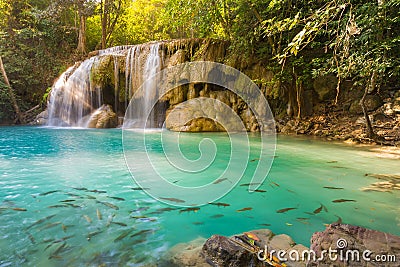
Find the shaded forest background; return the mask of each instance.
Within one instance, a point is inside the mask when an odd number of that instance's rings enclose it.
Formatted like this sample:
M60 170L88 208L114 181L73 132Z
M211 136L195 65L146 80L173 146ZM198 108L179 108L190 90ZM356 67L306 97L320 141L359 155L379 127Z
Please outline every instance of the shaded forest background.
M215 38L229 41L231 55L239 55L243 65L247 62L259 62L266 68L276 73L273 81L275 89L268 93L272 99L285 92L296 96L305 88L311 86L315 77L328 76L335 77L336 97L332 97L326 104L335 105L341 90L360 90L360 110L366 108L362 105L367 95L380 94L393 97L400 88L400 0L338 0L334 1L318 0L307 1L297 0L104 0L0 0L0 52L11 86L21 110L26 111L35 107L39 111L45 106L48 93L54 80L73 63L84 58L91 51L119 45L144 43L150 41L180 38ZM0 124L15 123L15 114L6 83L0 78ZM302 117L300 102L298 107L286 112L287 116ZM260 84L267 81L255 81Z

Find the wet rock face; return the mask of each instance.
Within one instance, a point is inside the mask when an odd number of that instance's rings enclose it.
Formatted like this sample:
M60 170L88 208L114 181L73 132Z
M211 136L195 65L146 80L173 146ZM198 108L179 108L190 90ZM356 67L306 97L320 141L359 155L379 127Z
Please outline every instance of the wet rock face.
M118 119L116 113L114 113L111 106L109 105L103 105L96 111L92 114L87 125L88 128L113 128L117 127L118 123Z
M400 259L400 237L377 231L355 226L343 224L331 224L322 232L318 232L314 233L311 239L311 249L316 252L317 257L321 256L322 251L326 251L330 249L334 250L338 250L336 259L326 256L323 260L316 262L311 262L309 266L398 266L398 259ZM365 260L369 258L372 260L377 254L384 255L396 255L397 265L392 263L387 265L374 262ZM363 258L363 253L368 253L364 255L366 259ZM343 254L342 260L340 259ZM372 253L371 255L368 251Z

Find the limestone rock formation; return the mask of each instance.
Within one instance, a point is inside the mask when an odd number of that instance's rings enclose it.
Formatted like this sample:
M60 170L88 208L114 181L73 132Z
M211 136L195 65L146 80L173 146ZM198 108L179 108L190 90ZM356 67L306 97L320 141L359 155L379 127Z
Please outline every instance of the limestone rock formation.
M103 105L98 109L91 115L87 124L88 129L89 128L113 128L117 127L118 123L118 119L116 113L114 113L111 106L109 105Z

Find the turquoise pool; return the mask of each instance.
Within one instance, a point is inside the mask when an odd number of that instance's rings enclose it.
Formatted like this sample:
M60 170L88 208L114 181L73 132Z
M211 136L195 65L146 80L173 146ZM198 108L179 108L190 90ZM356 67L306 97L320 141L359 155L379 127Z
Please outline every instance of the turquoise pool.
M400 174L399 158L374 151L369 147L357 147L340 144L334 144L306 138L278 137L276 154L269 175L257 192L249 193L246 184L250 182L253 169L257 165L256 148L259 141L259 135L250 135L251 157L243 177L230 193L217 201L224 205L206 205L193 210L171 206L159 202L150 197L136 185L125 163L120 129L104 130L22 127L1 127L0 135L0 266L97 266L101 264L140 266L157 262L170 247L178 243L216 234L230 235L257 228L268 228L277 233L287 233L297 242L309 246L309 240L313 232L323 230L325 225L339 220L349 223L400 235L400 191L374 192L360 190L379 180L368 174ZM219 172L226 164L230 141L225 134L187 134L181 146L188 158L195 159L199 154L197 147L199 141L206 137L214 140L216 147L226 154L216 157L209 171ZM175 183L188 186L212 182L208 177L197 176L190 180L183 174L173 177ZM163 155L158 130L149 134L148 153ZM135 134L131 133L130 153L137 153L138 167L140 171L140 160L144 151L135 150ZM230 183L229 178L222 183Z

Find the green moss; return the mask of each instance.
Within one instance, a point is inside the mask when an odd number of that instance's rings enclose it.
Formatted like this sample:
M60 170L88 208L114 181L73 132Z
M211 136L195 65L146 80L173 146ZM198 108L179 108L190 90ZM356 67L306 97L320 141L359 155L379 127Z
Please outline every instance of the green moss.
M113 63L112 56L110 55L105 55L107 56L102 56L97 58L97 59L94 63L91 70L91 82L94 87L99 87L103 88L112 83L114 70L113 69L114 65Z

